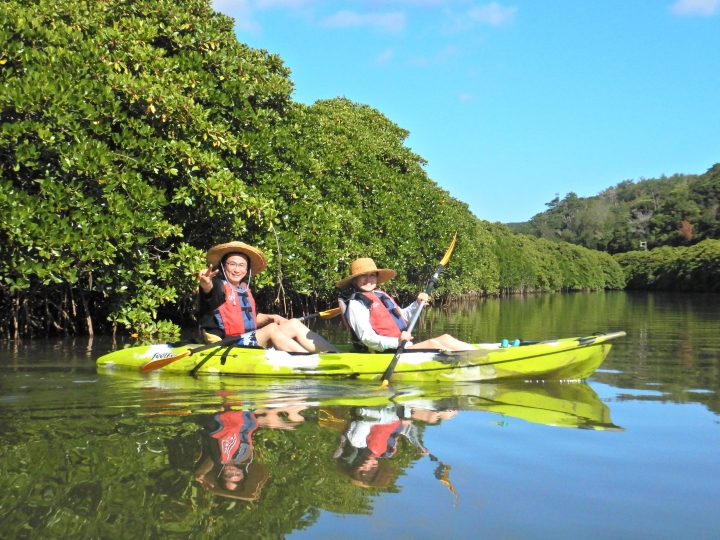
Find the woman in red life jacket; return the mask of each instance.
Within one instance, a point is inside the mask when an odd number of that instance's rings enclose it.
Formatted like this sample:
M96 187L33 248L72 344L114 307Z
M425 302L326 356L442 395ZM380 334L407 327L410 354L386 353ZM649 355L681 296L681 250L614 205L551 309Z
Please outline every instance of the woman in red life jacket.
M311 331L297 319L286 319L282 316L257 313L254 299L248 285L252 275L263 271L267 265L264 255L258 250L241 242L232 242L212 247L207 254L208 267L199 273L198 318L207 342L219 341L227 336L238 336L239 345L269 347L288 352L337 352L336 348L319 335Z
M396 350L401 340L409 342L406 348L434 349L455 351L475 350L475 347L446 334L417 343L412 343L413 336L407 331L407 322L421 305L428 300L427 294L421 292L410 306L400 309L395 301L386 293L377 289L377 285L388 281L396 276L396 271L389 269L378 269L371 258L359 258L351 264L349 276L337 282L336 286L344 291L339 300L344 320L353 335L353 340L358 348L362 346L375 351Z

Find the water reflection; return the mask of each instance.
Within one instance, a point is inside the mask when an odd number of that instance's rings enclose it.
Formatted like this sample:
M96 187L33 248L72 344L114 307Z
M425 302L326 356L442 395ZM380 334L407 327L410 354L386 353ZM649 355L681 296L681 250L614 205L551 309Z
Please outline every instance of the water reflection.
M401 491L399 480L421 459L431 459L435 477L458 499L450 465L442 462L424 442L429 431L481 410L490 421L515 419L548 425L600 429L615 428L610 419L610 411L587 384L401 386L390 392L375 385L241 379L150 378L135 376L103 377L81 387L86 399L33 409L27 407L33 393L6 404L12 412L3 414L3 447L0 465L0 487L6 493L2 505L3 522L14 535L28 527L51 535L107 537L145 535L148 529L199 534L211 529L216 536L243 531L249 534L285 534L314 522L322 509L344 514L367 514L377 493ZM230 515L226 505L243 504ZM454 441L442 440L443 448L451 447Z

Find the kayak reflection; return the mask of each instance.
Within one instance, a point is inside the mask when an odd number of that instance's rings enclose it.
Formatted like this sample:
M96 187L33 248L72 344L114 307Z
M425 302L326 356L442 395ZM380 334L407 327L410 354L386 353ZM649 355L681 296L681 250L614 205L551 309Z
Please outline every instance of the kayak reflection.
M566 383L555 381L547 381L543 383L508 384L478 384L456 385L454 389L455 395L451 398L439 396L436 402L439 406L447 405L463 410L481 410L544 425L585 429L616 431L624 431L611 421L609 408L601 400L595 391L586 382Z

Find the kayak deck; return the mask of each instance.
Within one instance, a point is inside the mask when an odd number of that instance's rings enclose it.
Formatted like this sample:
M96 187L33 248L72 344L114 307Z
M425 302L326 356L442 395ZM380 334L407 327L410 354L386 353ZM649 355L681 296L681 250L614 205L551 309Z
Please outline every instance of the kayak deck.
M625 331L581 337L557 339L502 349L497 343L475 345L477 350L459 352L409 351L401 355L392 378L396 381L423 382L431 381L472 382L505 379L542 380L575 380L587 378L601 365L611 348L610 340L625 336ZM165 373L220 374L260 377L328 377L379 380L393 357L391 353L374 354L353 352L309 354L286 353L282 351L240 347L217 347L179 358L158 370ZM100 368L128 369L138 371L149 361L177 355L197 347L192 345L173 347L168 343L117 350L96 360Z

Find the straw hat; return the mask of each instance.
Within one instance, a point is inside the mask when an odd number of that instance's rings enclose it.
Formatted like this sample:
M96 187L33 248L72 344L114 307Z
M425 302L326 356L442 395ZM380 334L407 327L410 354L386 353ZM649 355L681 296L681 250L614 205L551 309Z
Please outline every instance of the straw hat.
M241 253L245 255L249 258L251 268L253 275L257 275L267 267L267 262L265 257L262 252L257 249L242 242L235 241L214 246L207 253L207 260L208 264L212 264L214 269L219 268L222 258L229 253Z
M347 287L353 279L361 275L373 273L378 273L377 284L386 282L394 278L397 274L396 270L386 269L378 269L372 258L358 258L350 265L350 276L336 282L336 287L342 289Z

